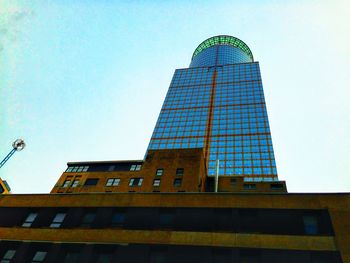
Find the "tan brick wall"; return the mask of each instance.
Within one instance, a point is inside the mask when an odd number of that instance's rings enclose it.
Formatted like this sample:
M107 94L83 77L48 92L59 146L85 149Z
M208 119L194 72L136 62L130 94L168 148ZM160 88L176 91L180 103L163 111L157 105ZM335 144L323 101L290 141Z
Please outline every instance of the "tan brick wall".
M72 193L95 192L151 192L155 191L166 192L177 192L181 191L188 192L196 192L203 191L204 183L200 184L202 179L205 182L206 172L202 149L183 149L179 150L167 150L149 151L150 158L146 159L140 171L107 172L99 172L63 173L56 184L51 191L51 193ZM62 188L64 181L68 179L72 181L79 178L80 182L80 186L74 188L70 187ZM107 187L106 185L108 178L121 178L120 186ZM129 186L129 180L132 178L143 178L143 182L141 186ZM97 186L83 186L84 182L89 178L95 178L99 179ZM176 176L176 168L184 168L184 176ZM174 182L175 178L183 179L180 187L174 187ZM161 179L160 187L153 187L153 179ZM160 168L164 169L164 174L161 176L156 176L156 170Z

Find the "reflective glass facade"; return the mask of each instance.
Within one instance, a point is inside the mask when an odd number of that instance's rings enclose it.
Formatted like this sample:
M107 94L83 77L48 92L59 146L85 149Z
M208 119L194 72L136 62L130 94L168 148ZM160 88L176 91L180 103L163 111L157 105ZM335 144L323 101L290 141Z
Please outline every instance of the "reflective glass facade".
M239 48L223 45L219 46L213 46L208 48L204 50L193 58L191 62L190 67L206 66L210 66L217 65L215 66L231 64L233 60L236 63L252 62L251 58L239 49Z
M258 181L263 180L268 181L277 180L277 173L260 73L258 62L253 62L251 53L232 45L219 43L203 49L195 54L189 68L176 70L151 139L148 149L204 148L204 152L208 163L208 176L215 176L217 160L219 160L219 174L231 176L238 175L244 175L246 181Z

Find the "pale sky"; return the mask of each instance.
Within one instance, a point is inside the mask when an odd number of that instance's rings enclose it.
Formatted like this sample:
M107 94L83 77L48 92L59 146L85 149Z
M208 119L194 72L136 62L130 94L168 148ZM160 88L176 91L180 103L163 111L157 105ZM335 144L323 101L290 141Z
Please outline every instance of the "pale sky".
M145 152L173 74L176 68L188 68L193 51L204 40L214 35L225 34L240 38L249 46L260 65L279 178L286 181L289 192L350 192L350 2L346 0L290 1L141 1L30 1L0 0L0 159L4 158L11 149L12 142L17 138L23 138L28 146L21 152L17 153L0 170L0 177L8 181L14 193L45 193L49 192L70 161L84 161L142 159Z

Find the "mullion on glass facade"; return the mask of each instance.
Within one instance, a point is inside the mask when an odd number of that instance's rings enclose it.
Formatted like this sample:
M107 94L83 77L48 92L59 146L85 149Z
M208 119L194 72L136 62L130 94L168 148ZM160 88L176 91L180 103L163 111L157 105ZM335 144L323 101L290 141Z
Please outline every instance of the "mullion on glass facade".
M242 42L235 38L230 40L226 35L222 40L218 39L203 44L196 50L189 68L176 70L170 86L150 142L148 149L204 148L208 165L208 175L213 176L216 172L216 161L220 159L219 175L244 175L246 181L277 180L277 174L272 145L259 66L258 62L252 62L252 55L248 47Z

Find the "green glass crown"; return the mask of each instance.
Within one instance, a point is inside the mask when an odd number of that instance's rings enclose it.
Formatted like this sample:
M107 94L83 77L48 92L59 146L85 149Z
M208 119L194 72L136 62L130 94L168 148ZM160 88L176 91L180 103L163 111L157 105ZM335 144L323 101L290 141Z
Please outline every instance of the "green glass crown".
M220 36L216 36L209 38L201 43L195 50L193 54L192 59L204 50L212 46L217 45L229 45L240 49L245 53L254 61L252 52L251 51L247 45L241 40L232 36L224 35L218 35Z

